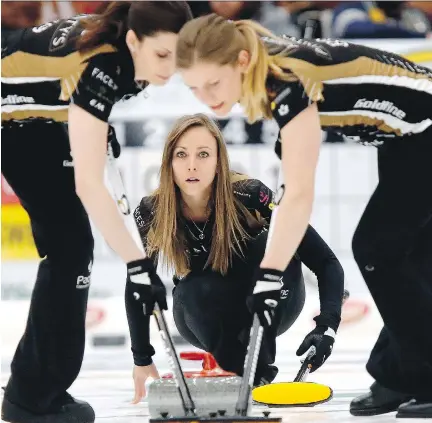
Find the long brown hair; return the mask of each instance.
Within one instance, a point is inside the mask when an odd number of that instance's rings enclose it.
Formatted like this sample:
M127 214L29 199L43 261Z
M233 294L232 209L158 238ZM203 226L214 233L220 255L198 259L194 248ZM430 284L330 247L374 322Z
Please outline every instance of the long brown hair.
M179 34L179 39L177 45L177 68L182 69L187 69L191 67L198 61L223 65L235 65L238 61L239 54L243 49L250 53L250 62L247 72L243 75L242 90L242 95L240 102L244 109L250 123L264 117L270 119L272 118L270 103L266 89L266 80L269 73L274 74L277 78L288 81L297 80L301 72L291 73L286 69L293 69L294 62L287 54L297 46L287 40L278 37L259 24L251 20L229 21L215 14L210 14L192 20L184 25ZM276 55L268 52L262 37L267 37L282 46ZM301 60L296 66L301 66ZM311 98L318 93L314 93Z
M192 13L186 1L113 1L99 14L92 15L83 21L83 25L86 30L77 42L78 48L82 51L88 50L98 46L104 43L115 43L125 37L128 30L133 30L140 41L145 36L151 36L159 32L168 32L177 34L185 23L192 19Z
M164 148L160 173L160 185L152 195L154 199L154 213L148 234L146 250L148 255L159 254L161 262L167 270L174 270L177 276L185 276L189 271L189 262L185 252L186 248L185 233L183 225L179 224L182 214L182 204L181 193L174 181L172 162L175 148L179 140L189 129L199 126L205 127L214 137L217 144L218 158L217 169L213 184L213 189L210 201L214 209L215 220L212 232L212 242L209 256L205 267L211 266L213 270L226 274L234 254L243 256L244 241L250 238L244 227L244 220L251 226L261 226L259 222L248 211L234 195L232 183L249 177L238 174L230 170L228 152L221 132L216 123L204 114L195 114L188 116L184 116L176 121L167 138Z

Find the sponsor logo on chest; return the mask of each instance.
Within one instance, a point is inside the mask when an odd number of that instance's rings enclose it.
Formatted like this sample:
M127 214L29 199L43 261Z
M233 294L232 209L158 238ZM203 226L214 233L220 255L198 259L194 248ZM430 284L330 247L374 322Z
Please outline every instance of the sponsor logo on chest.
M359 108L366 109L372 109L388 113L402 120L406 115L404 111L396 107L393 102L387 101L380 101L377 99L372 100L368 100L363 98L357 101L354 106L355 109Z
M118 90L118 86L114 83L113 79L107 74L98 68L95 67L92 72L92 77L96 79L101 81L101 82L109 87L115 91Z
M15 95L9 95L6 97L2 98L2 105L14 105L30 103L34 104L36 100L32 97Z

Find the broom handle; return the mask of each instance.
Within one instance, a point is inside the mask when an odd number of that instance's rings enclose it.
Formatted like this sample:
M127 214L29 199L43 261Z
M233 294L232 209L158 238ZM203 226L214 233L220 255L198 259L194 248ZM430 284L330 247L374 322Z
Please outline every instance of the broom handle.
M262 341L263 332L263 328L260 324L259 317L255 314L251 330L250 339L245 361L243 375L238 398L235 411L236 415L245 416L247 415L249 399L255 376L257 363Z
M305 40L309 40L313 38L317 25L316 21L311 19L308 19L305 26L305 31L304 38Z
M182 403L185 415L195 415L196 408L183 374L182 368L176 352L174 344L170 335L164 314L157 302L153 313L164 344L165 350L168 356L170 366L174 376L174 380L177 386ZM112 187L114 196L120 211L126 218L126 225L141 251L145 253L143 246L140 240L138 229L131 215L131 208L124 186L123 182L114 157L111 144L108 142L108 159L107 163L108 179Z
M315 356L316 352L316 348L315 346L311 346L306 357L303 362L299 371L296 376L294 380L294 382L304 382L306 378L310 371L311 361L311 359Z
M263 333L264 329L261 325L257 314L254 314L253 322L250 334L250 338L244 365L244 371L240 388L239 395L236 406L236 414L244 417L247 413L249 397L253 388L253 384L255 377L257 363L262 341ZM275 207L272 216L267 236L266 251L268 247L274 230L274 221L277 211L277 207ZM278 177L278 186L280 186L279 181L283 181L283 176L282 169L280 169ZM275 203L278 203L277 198Z
M170 366L173 373L174 377L186 416L196 416L196 407L193 400L185 379L175 348L174 344L170 335L164 314L156 302L153 314L156 320L157 325L163 341L166 353L167 353Z

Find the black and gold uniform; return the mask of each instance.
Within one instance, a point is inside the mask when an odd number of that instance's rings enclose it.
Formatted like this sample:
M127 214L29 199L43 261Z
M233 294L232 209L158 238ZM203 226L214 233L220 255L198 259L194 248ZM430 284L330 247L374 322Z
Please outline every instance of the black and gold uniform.
M36 414L44 414L60 401L64 401L66 391L77 377L82 363L85 344L85 319L93 259L94 242L89 218L75 190L74 170L67 129L68 107L73 102L101 121L107 122L113 105L126 96L138 93L142 89L134 82L134 66L126 45L103 44L85 53L78 52L75 43L82 33L81 16L48 23L37 27L8 32L2 39L2 172L29 215L35 243L41 258L33 293L29 317L24 335L21 339L12 363L12 374L5 392L8 401Z
M384 321L384 327L367 365L368 371L380 385L403 394L432 399L432 334L418 322L432 322L432 71L395 54L336 40L296 40L288 37L279 41L264 40L271 54L285 54L289 59L286 71L292 73L293 81L281 81L272 74L268 75L267 84L269 103L274 117L281 129L312 103L316 103L322 128L342 134L350 139L377 147L379 182L360 220L352 241L353 255ZM281 158L280 139L276 145L276 151Z
M414 63L398 55L338 40L298 40L286 37L283 42L265 39L270 54L286 54L289 59L289 72L293 74L294 81L288 82L269 75L267 85L272 113L280 128L284 126L313 102L317 103L322 130L335 132L354 141L378 146L389 140L416 136L432 129L432 70Z
M2 60L1 64L2 84L2 122L11 120L20 121L37 118L60 122L67 122L69 103L74 103L96 117L107 122L114 103L138 93L143 89L134 81L134 69L132 59L125 43L121 44L103 44L86 52L77 51L76 44L83 30L80 21L86 16L78 16L71 18L47 23L37 27L13 31L2 40Z
M244 359L252 318L246 306L246 297L252 290L254 272L261 262L267 242L267 232L273 209L273 192L259 180L246 178L242 175L233 174L232 185L235 197L248 210L253 221L242 219L243 227L252 238L246 242L244 257L234 256L226 276L213 271L207 261L211 249L215 218L214 209L206 222L194 222L182 216L178 218L178 225L183 228L186 239L185 253L189 258L190 273L180 279L174 276L173 308L175 323L181 335L193 345L212 353L222 368L242 374ZM295 257L284 273L280 301L276 312L275 323L267 332L259 362L256 381L263 377L269 382L276 376L277 370L273 365L276 353L276 337L289 329L301 312L306 298L301 266L302 262L317 275L321 302L321 314L316 317L317 324L328 325L336 331L340 322L341 306L344 283L343 269L334 254L313 227L309 226ZM145 359L155 353L149 342L149 336L143 336L149 325L149 318L127 305L128 316L131 327L132 350L135 360ZM154 214L154 197L150 196L142 199L134 214L144 247L146 247L148 234L151 227ZM259 226L252 221L261 222Z

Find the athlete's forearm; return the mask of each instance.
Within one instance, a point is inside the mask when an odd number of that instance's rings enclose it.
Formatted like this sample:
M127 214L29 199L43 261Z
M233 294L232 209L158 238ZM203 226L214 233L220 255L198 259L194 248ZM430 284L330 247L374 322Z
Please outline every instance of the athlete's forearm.
M313 198L313 194L300 193L296 194L286 192L275 212L273 210L269 240L267 246L265 254L261 263L261 268L269 268L284 271L297 250L299 245L305 234L312 211Z
M150 316L147 316L143 313L142 304L133 299L132 295L128 294L128 290L131 287L127 285L125 294L125 306L131 341L131 349L135 365L142 366L146 366L152 364L152 356L156 353L150 342Z
M91 219L110 247L123 259L125 263L140 259L145 257L130 234L121 215L114 201L105 185L101 182L90 182L81 185L78 194Z

